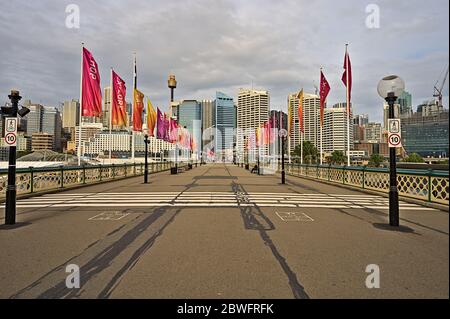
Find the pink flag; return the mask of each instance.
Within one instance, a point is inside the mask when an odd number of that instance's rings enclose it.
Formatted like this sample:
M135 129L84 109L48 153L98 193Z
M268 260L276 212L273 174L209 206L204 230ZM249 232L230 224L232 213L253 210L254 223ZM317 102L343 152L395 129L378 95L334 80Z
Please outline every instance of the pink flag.
M102 113L102 96L100 82L100 76L97 63L96 62L92 55L87 49L83 47L83 62L82 81L82 85L81 104L82 116L90 116L101 117Z

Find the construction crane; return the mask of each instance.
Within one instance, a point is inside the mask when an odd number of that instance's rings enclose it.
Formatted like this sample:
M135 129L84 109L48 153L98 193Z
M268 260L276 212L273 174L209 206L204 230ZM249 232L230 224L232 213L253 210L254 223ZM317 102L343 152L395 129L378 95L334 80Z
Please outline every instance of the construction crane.
M434 87L434 92L433 97L437 97L438 99L439 107L442 107L442 92L444 88L449 72L449 66L448 66L444 75L444 77L440 86L438 88L439 82L442 79L440 78L438 79Z

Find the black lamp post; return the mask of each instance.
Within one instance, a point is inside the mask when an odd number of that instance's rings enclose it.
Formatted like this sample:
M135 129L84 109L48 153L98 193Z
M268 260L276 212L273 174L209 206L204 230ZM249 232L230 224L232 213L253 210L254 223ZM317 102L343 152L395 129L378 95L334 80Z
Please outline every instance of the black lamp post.
M16 222L16 146L10 146L9 151L8 181L8 184L6 192L5 217L5 225L14 225ZM18 112L18 103L21 99L19 91L12 90L10 95L8 96L11 101L12 108L6 108L2 107L2 112L3 114L12 118L17 118Z
M150 143L149 138L150 137L146 134L144 137L145 149L145 156L144 173L144 183L147 184L148 182L148 144Z
M384 77L378 84L378 92L381 97L385 99L389 107L388 119L395 119L394 104L398 97L404 92L405 84L401 78L395 75ZM396 160L396 148L392 147L390 149L390 177L389 200L389 221L391 226L398 227L399 225L399 204L397 183Z
M288 133L285 129L281 129L279 132L279 136L281 137L281 180L282 184L284 184L286 183L285 176L285 140Z

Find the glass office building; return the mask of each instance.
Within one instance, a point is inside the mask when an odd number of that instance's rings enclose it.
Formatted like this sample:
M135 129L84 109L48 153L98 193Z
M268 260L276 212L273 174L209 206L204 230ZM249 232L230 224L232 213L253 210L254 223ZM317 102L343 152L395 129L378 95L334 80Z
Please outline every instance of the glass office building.
M193 137L194 141L194 156L199 155L201 151L202 125L202 104L195 100L184 100L172 106L172 113L178 121L180 125L187 128Z
M215 147L218 160L227 161L232 161L235 140L234 135L234 130L236 126L236 112L233 99L232 97L228 96L221 92L216 92L215 109L215 118L216 130Z
M407 153L417 153L424 157L430 156L433 157L447 157L449 150L449 113L447 110L430 116L423 116L422 113L416 113L409 118L402 119L402 143Z

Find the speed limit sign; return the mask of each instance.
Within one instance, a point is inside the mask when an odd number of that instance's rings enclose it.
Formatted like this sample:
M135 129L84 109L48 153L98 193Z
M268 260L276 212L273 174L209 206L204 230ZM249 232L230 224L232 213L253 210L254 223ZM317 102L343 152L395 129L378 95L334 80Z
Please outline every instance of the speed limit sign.
M6 144L9 146L16 146L17 144L17 118L6 118L5 121L5 135L4 139Z
M388 122L388 140L389 148L398 148L402 147L401 136L401 124L400 119L389 119Z
M390 148L394 148L401 147L402 146L401 141L401 136L398 134L393 134L389 135L389 146Z

